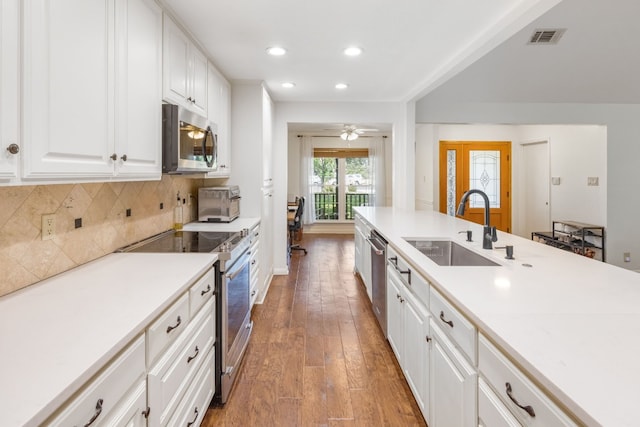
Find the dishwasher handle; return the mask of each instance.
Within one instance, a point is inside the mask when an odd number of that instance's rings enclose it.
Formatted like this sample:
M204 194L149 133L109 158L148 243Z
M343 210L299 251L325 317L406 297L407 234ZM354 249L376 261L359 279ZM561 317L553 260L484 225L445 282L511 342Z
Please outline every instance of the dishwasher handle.
M366 239L369 244L374 251L376 255L384 255L385 248L380 249L374 242L375 241L376 242L379 240L370 237Z

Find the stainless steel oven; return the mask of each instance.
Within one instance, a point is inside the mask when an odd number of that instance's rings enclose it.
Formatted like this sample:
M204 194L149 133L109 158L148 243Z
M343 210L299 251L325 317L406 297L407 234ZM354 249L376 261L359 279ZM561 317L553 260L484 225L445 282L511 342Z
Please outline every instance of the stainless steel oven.
M250 239L246 229L241 232L210 232L168 231L120 249L119 252L218 252L216 290L216 307L215 380L216 388L214 399L217 403L225 403L237 377L242 359L249 342L253 325L250 316Z
M220 403L226 402L237 376L242 358L247 347L252 330L253 324L250 318L251 311L250 296L250 253L248 239L245 244L231 252L229 260L221 260L220 277L221 283L219 296L221 316L219 324L220 348L219 354L220 386L216 395L216 400Z

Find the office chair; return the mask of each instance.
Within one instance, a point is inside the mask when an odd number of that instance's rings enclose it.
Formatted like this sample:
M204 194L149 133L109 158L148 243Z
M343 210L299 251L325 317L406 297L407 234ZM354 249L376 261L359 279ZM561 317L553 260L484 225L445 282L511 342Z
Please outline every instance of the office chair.
M307 254L307 250L298 244L293 244L293 238L294 234L300 230L302 226L302 217L304 210L305 198L301 196L298 200L298 206L295 215L294 220L288 224L289 234L289 254L294 250L304 251L305 255Z

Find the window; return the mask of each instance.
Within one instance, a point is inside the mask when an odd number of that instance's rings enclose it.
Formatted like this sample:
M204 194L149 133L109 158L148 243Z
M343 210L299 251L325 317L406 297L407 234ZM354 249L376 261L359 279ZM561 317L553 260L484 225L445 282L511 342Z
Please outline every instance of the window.
M315 208L315 219L321 221L341 221L354 219L353 206L368 206L372 201L373 186L370 177L369 153L367 149L342 149L316 148L314 151L313 176L311 180L311 192L314 198Z

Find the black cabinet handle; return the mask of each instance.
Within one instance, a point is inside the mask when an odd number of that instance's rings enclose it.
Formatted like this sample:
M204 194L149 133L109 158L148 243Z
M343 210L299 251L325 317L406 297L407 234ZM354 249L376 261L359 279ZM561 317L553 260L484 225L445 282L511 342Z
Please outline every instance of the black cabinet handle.
M206 290L201 291L201 296L203 296L210 291L211 291L211 287L212 286L208 285Z
M141 414L146 418L144 419L148 419L148 418L150 414L150 407L147 407L146 410L142 411L142 413Z
M454 326L453 322L450 320L446 320L443 311L441 311L439 316L441 321L447 324L451 327L453 328Z
M181 318L179 315L177 318L177 323L173 326L168 326L166 332L167 333L171 332L172 330L177 328L181 323Z
M187 363L189 363L197 357L199 353L199 349L196 345L195 350L195 354L193 356L189 356L187 360Z
M103 399L99 399L96 404L96 411L90 420L84 426L84 427L88 427L96 421L96 420L101 414L103 407L103 403L104 403Z
M195 423L198 417L198 409L199 408L195 407L194 412L195 412L195 416L192 422L187 423L187 427L189 427Z
M535 417L535 413L533 408L529 405L525 406L521 405L512 395L512 390L511 386L509 382L507 382L506 385L506 392L511 401L517 406L527 412L531 417Z

